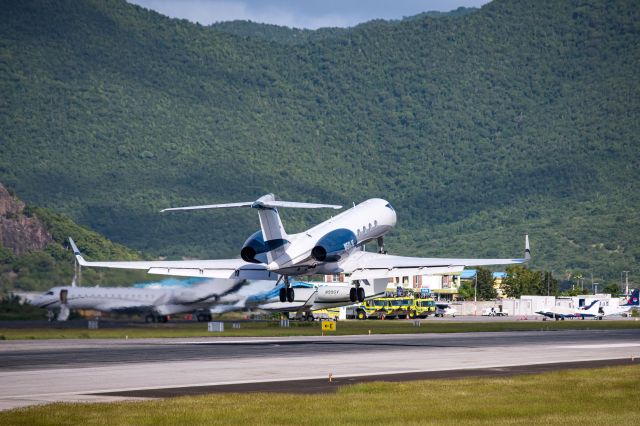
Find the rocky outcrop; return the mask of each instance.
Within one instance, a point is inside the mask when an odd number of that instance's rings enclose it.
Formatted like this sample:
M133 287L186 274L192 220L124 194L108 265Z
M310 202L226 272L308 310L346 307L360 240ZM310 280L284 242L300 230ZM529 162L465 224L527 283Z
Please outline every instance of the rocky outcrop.
M15 198L0 183L0 245L10 249L17 255L25 254L25 252L44 249L47 245L53 241L51 235L47 230L43 223L35 217L29 217L24 214L25 204Z

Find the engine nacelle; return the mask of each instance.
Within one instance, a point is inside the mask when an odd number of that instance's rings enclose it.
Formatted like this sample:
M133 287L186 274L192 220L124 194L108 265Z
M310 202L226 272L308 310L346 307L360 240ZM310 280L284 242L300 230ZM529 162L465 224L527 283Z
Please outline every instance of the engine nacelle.
M350 302L350 292L353 287L349 286L341 285L343 286L322 286L318 287L317 294L315 302L324 303Z
M357 239L355 234L352 230L344 229L337 229L330 232L319 239L316 245L311 251L311 255L316 261L325 262L333 262L339 260L343 254L357 245Z
M268 263L267 256L268 252L276 249L288 244L288 241L281 239L268 240L265 243L261 229L253 234L245 241L240 254L242 259L247 262L254 263Z

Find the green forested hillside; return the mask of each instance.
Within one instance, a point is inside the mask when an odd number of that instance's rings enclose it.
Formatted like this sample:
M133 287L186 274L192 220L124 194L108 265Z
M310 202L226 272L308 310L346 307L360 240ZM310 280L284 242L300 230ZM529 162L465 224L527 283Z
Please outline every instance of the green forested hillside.
M237 35L171 18L119 1L2 1L0 7L0 178L28 202L60 211L121 243L157 255L236 256L247 235L259 227L256 216L248 211L222 211L160 215L160 208L178 205L252 200L270 191L287 200L351 204L378 195L397 206L399 224L386 240L393 253L419 255L510 256L520 253L523 233L530 232L535 267L566 273L579 271L616 279L623 268L637 271L640 258L639 216L640 52L640 3L629 1L495 1L474 12L434 18L428 14L397 22L373 21L352 29L291 44L253 34L250 27ZM291 233L327 216L327 212L284 211L285 226ZM273 32L286 39L286 28Z
M94 258L117 258L135 260L142 258L140 254L108 240L96 233L76 224L67 217L47 209L21 205L17 199L7 199L4 189L0 184L0 203L6 205L7 202L18 206L18 208L5 211L0 219L0 234L4 233L7 240L17 240L9 234L18 232L20 239L35 238L22 231L20 224L26 218L40 222L46 233L48 243L37 249L21 252L11 245L5 246L0 241L0 296L7 291L20 290L44 290L55 286L70 285L74 274L74 258L68 242L68 236L72 235L87 256ZM79 280L86 285L127 285L134 281L149 280L149 276L143 271L128 271L83 269Z

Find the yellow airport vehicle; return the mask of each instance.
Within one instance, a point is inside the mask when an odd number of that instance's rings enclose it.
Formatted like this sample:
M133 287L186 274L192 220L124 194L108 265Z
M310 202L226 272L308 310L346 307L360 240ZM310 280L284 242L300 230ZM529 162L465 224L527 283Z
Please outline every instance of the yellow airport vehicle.
M436 310L436 305L434 299L429 297L430 298L418 298L414 300L414 308L416 315L414 316L421 318L425 318L430 315L435 314Z
M340 308L328 308L326 309L315 310L312 312L314 320L315 319L323 320L327 319L332 320L336 320L339 318L340 312Z
M372 318L385 319L387 315L392 309L389 302L388 298L378 298L374 299L366 300L362 303L356 306L354 310L354 314L355 318L363 320L363 319Z
M368 300L353 308L348 316L360 319L376 318L380 319L405 318L425 318L429 315L434 314L436 310L435 301L431 298L421 298L411 295L399 296L385 297Z

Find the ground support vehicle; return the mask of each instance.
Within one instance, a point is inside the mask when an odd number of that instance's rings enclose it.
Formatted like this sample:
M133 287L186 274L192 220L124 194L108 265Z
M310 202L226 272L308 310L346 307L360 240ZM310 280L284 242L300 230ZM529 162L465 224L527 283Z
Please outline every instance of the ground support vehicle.
M430 315L434 314L436 310L435 300L431 298L418 298L414 300L414 305L415 317L422 318L426 318Z
M376 299L366 300L361 304L355 308L355 317L362 320L370 318L385 319L389 314L392 310L388 298L380 298Z
M444 303L437 303L436 306L436 310L434 315L437 317L444 317L445 315L449 315L453 317L455 317L457 312L457 310L448 304Z
M382 319L403 318L425 318L429 315L435 313L436 307L434 300L431 298L420 298L413 295L404 295L402 296L391 296L368 300L363 303L351 308L347 312L347 317L360 319L375 318Z
M340 308L328 308L326 309L316 310L312 312L311 320L337 320L340 314Z
M484 308L482 312L482 316L507 316L510 314L506 311L501 310L497 310L493 307L489 307L491 308Z

